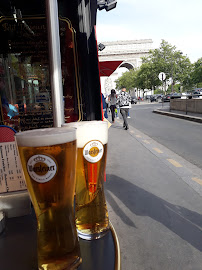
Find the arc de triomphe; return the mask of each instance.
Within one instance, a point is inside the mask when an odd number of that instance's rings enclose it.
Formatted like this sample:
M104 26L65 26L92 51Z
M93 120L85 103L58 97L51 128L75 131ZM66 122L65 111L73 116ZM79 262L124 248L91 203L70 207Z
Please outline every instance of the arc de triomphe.
M136 68L140 67L142 63L141 58L148 55L150 49L153 49L152 44L153 46L153 42L152 39L142 39L138 40L121 41L105 42L100 42L105 45L105 49L101 51L99 51L99 61L114 61L119 60L123 61L123 62L110 77L101 77L101 86L103 94L109 94L110 90L116 86L115 84L115 80L120 76L118 72L119 67L124 67L128 69Z

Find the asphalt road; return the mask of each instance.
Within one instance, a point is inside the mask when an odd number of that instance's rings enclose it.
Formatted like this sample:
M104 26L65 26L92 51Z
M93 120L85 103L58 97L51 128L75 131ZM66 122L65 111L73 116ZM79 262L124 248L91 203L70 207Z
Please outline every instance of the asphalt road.
M202 124L189 121L181 119L173 118L168 116L160 115L152 113L153 109L162 108L162 105L159 103L145 103L147 104L133 105L130 111L131 120L129 118L129 124L134 127L138 129L161 144L165 146L182 157L198 167L202 169ZM168 104L164 104L164 106L168 106Z

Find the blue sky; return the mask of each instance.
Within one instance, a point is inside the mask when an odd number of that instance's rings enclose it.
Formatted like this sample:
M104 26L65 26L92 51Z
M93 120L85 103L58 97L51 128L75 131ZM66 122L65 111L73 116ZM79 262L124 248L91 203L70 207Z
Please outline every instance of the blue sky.
M159 0L117 0L117 7L113 10L107 12L104 10L97 12L97 36L98 42L124 40L148 39L149 38L153 40L153 48L158 48L162 39L168 41L171 45L175 45L177 49L182 51L184 55L187 55L190 59L192 63L198 60L202 55L202 0L171 0L167 1Z

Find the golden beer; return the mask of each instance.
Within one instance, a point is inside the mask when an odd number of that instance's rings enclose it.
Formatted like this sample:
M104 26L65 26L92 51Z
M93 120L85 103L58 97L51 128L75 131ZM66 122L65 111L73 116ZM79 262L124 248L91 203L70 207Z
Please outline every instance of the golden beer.
M57 270L76 269L81 262L78 240L75 223L74 210L75 177L76 159L76 133L75 129L68 129L65 133L63 128L52 128L48 129L28 131L16 134L16 138L28 189L36 214L38 225L38 266L40 270Z
M73 126L77 128L77 155L76 178L76 224L79 237L89 240L99 238L105 234L109 228L109 221L108 214L104 192L104 181L106 164L108 135L108 126L106 122L98 121L87 121L85 122L72 123L63 125L63 127Z

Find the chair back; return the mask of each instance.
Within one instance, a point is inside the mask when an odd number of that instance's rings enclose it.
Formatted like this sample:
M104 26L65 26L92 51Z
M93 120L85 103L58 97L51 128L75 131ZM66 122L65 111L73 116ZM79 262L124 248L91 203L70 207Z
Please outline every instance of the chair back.
M12 128L8 126L2 125L0 125L0 143L5 142L11 142L15 141L14 134L15 136L16 131Z

